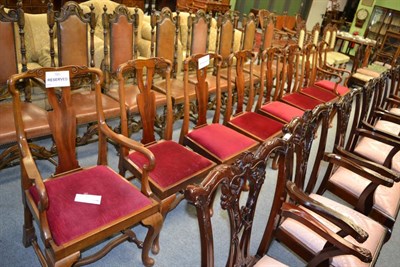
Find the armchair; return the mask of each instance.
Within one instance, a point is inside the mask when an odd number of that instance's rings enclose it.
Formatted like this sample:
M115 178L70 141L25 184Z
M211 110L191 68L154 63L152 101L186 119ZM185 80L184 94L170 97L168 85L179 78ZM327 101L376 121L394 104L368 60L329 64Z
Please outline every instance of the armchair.
M154 168L154 157L151 152L136 142L115 134L105 123L105 116L102 106L101 84L103 77L101 70L78 66L67 66L58 68L42 68L11 76L9 83L9 89L13 99L16 132L21 164L21 185L24 210L23 243L24 247L33 246L41 265L57 266L61 265L66 266L89 264L103 257L113 248L125 241L133 242L142 249L142 261L147 266L153 265L154 261L149 255L149 251L158 252L158 248L153 246L153 241L160 231L162 223L158 202L152 199L147 180L143 180L139 189L125 180L107 165L107 138L141 153L150 161L143 167L146 172ZM25 127L22 118L20 96L15 84L21 79L29 79L35 78L46 82L46 94L52 107L48 117L52 136L58 153L58 160L54 175L47 178L42 176L28 145ZM76 129L77 125L70 84L48 84L50 74L59 74L63 71L66 79L84 75L91 77L97 96L96 101L98 108L97 118L99 123L99 145L98 164L94 166L81 167L76 156ZM140 223L149 228L144 243L140 242L130 228ZM91 255L81 259L81 253L100 243L109 240L107 244ZM101 196L97 201L86 203L78 202L78 194ZM37 223L42 245L37 240L35 232L34 221Z

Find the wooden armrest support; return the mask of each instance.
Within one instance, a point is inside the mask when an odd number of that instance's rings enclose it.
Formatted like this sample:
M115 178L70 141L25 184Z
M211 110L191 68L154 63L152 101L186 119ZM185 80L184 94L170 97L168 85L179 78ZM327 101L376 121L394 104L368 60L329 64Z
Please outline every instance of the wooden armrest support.
M366 232L352 221L352 220L342 215L336 211L311 198L302 191L291 181L287 181L286 185L287 191L292 198L293 199L300 204L322 216L336 225L344 231L345 233L350 235L354 238L361 243L365 241L368 237L368 233Z
M355 154L348 151L341 147L336 146L335 148L335 152L340 155L347 156L345 157L360 165L370 169L382 175L387 178L391 179L395 182L399 182L400 180L400 173L390 169L382 165L365 159Z
M367 179L376 184L380 184L388 187L392 187L393 185L393 180L386 177L372 170L362 166L358 164L350 159L346 158L345 156L332 153L325 153L323 159L328 162L345 168Z
M396 140L397 139L390 138L386 136L382 135L375 131L369 131L371 130L357 128L356 130L357 134L358 134L361 136L367 137L375 140L389 145L394 146L394 149L400 150L400 141Z
M389 138L396 139L394 140L400 141L400 137L399 135L395 135L389 132L386 132L376 128L376 127L369 123L363 120L361 123L362 127L363 128L372 132L374 132L386 137ZM395 123L400 120L388 120L386 121L391 121Z
M304 210L293 204L285 202L282 206L281 211L283 216L291 218L301 223L317 233L318 234L332 244L337 248L344 252L355 256L364 262L372 262L372 255L370 251L364 248L355 245L351 243L337 234L332 231L324 225L317 219L313 216Z

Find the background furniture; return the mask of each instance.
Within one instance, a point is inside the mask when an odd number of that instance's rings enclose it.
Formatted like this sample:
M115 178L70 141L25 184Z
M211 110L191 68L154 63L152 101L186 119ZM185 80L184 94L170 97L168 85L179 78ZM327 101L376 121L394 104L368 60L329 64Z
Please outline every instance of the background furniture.
M375 6L372 12L366 32L365 37L373 40L382 41L387 31L390 31L400 33L400 11L382 7L378 6Z

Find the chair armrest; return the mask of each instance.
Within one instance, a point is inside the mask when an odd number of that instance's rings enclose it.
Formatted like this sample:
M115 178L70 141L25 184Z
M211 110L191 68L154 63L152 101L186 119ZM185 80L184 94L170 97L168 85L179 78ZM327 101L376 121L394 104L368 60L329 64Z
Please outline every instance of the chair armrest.
M372 255L370 251L364 248L355 245L351 243L337 234L332 231L324 225L316 218L304 210L293 204L285 202L282 206L281 210L284 217L291 218L301 223L315 232L332 244L338 249L347 253L355 256L364 262L372 262Z
M297 187L293 182L287 180L286 185L287 191L291 198L300 204L306 207L312 211L318 214L336 225L347 234L350 235L358 241L358 242L363 243L368 237L368 233L366 232L352 221L352 220L342 215L336 211L311 198Z
M356 130L357 134L358 134L361 136L367 137L386 144L393 146L399 150L400 148L400 142L397 138L395 139L394 139L378 133L377 131L372 131L365 129L357 128Z
M394 185L393 180L386 177L372 170L362 166L347 158L345 156L332 153L325 153L323 157L324 160L328 162L347 169L367 179L376 184L385 185L383 186L391 187Z
M344 155L347 158L356 163L360 165L370 169L382 175L387 178L391 179L395 182L399 182L400 180L400 173L390 169L382 165L365 159L355 154L348 151L341 147L336 146L335 148L335 152L340 155Z

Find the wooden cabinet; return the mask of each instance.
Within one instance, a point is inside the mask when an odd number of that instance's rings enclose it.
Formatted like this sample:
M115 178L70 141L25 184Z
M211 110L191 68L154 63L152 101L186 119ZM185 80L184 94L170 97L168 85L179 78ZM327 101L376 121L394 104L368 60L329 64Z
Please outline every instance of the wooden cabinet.
M378 6L375 6L370 18L368 26L365 35L365 37L373 40L377 40L378 42L382 42L387 31L400 34L400 11L386 8Z

